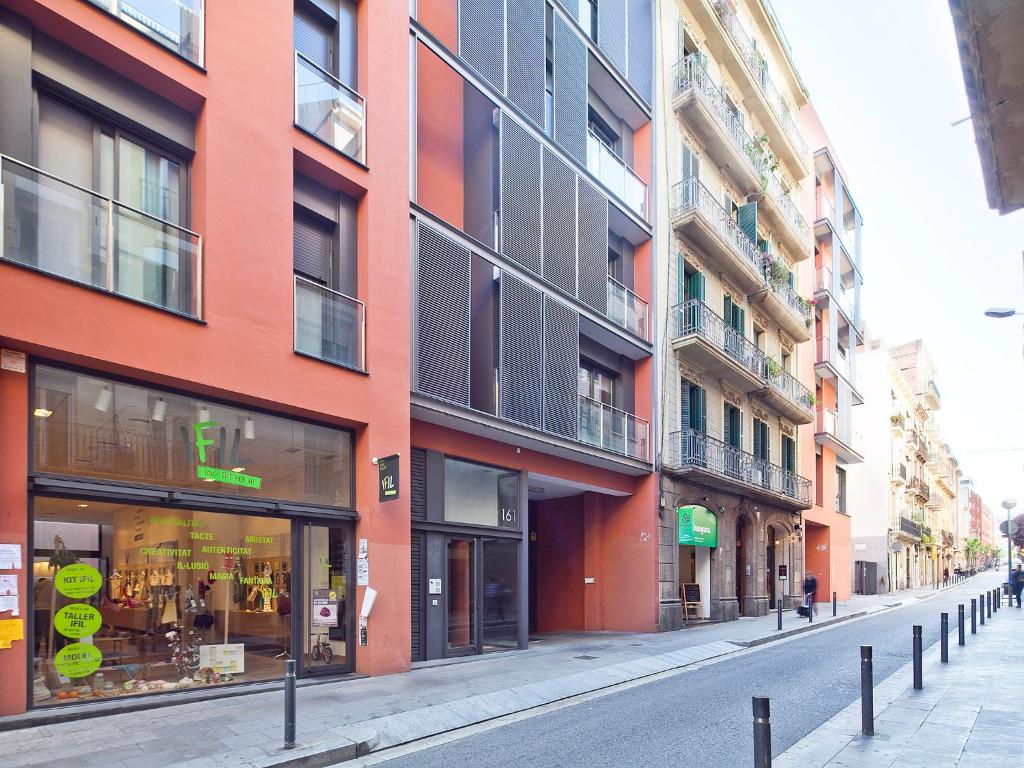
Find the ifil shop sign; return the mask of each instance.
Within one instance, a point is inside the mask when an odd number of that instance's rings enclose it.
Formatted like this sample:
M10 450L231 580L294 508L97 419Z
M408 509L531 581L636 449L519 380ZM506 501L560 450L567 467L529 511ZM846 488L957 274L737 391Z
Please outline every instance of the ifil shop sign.
M678 544L713 548L717 547L717 517L705 507L698 505L690 505L678 508Z
M207 461L206 446L214 445L215 441L204 436L204 430L212 429L218 426L217 422L207 421L192 424L199 463L196 470L197 477L203 480L220 482L247 488L261 489L262 478L257 476L249 475L237 470L230 470L206 465Z

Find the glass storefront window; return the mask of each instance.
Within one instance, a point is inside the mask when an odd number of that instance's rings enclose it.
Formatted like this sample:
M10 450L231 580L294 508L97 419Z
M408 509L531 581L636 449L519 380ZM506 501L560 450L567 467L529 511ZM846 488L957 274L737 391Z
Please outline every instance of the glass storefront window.
M518 500L518 472L468 462L446 457L444 473L445 494L444 503L445 522L514 528L519 529Z
M33 500L33 553L34 705L43 706L280 678L291 650L292 574L292 524L288 519L139 506L132 504L38 497Z
M36 366L32 408L34 427L33 471L282 500L338 507L352 507L352 435L346 431L245 410L197 398L46 366Z

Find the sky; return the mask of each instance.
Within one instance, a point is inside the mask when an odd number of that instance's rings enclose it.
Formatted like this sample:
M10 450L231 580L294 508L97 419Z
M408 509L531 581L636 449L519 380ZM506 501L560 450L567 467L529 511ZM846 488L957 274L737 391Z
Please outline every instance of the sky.
M982 315L989 306L1013 307L1024 311L1024 209L1003 217L988 207L971 121L950 125L970 115L947 0L770 0L792 50L793 59L844 168L850 191L863 215L862 258L864 277L861 311L869 333L889 346L922 337L933 360L942 401L938 417L942 434L998 521L1003 498L1018 500L1017 514L1024 508L1024 318L990 319Z

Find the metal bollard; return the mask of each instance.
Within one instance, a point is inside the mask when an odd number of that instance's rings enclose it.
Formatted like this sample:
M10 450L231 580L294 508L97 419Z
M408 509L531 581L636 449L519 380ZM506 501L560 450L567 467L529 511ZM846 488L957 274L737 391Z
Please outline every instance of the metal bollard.
M295 747L296 718L295 706L296 664L295 659L290 659L285 662L285 700L284 749L291 749Z
M976 614L977 612L977 599L972 597L971 602L971 634L977 634Z
M923 689L922 671L922 627L919 625L913 625L913 686L915 690L919 690Z
M874 718L873 709L873 679L872 646L860 646L861 654L861 690L862 734L866 736L874 736L873 722Z
M991 592L986 592L986 608L987 618L991 620L992 614L992 597Z
M752 697L753 719L754 754L754 768L771 768L771 740L770 717L770 701L768 697Z
M983 593L980 593L978 601L978 611L979 615L980 625L985 625L985 598Z
M963 604L958 604L958 646L965 646L965 608Z
M993 599L993 612L998 612L1000 605L1001 601L1000 597L1000 593L998 589L992 589Z
M837 594L834 590L832 597L832 613L833 617L837 617Z
M782 600L777 598L777 629L782 631Z
M940 616L940 659L942 663L948 663L948 636L949 632L948 619L948 613L942 612Z

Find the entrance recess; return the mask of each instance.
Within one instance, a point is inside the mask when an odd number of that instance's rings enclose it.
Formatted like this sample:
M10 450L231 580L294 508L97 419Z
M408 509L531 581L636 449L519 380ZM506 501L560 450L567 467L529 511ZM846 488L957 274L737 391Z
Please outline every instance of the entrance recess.
M353 599L353 587L350 574L351 552L350 525L324 525L307 523L303 525L302 539L304 619L302 623L302 663L305 674L337 673L351 669L352 637L348 609Z
M778 585L776 579L776 568L777 562L776 557L779 544L774 527L769 525L767 531L766 556L766 585L769 596L769 608L773 610L776 608Z
M747 531L746 523L741 517L736 524L736 593L739 615L745 615L746 609L744 596L746 595L748 578L746 571L747 563L745 540Z

